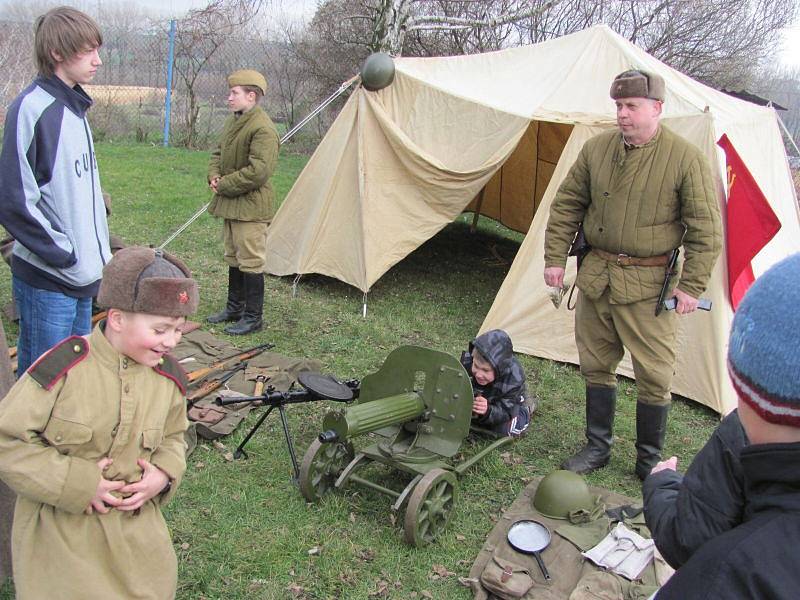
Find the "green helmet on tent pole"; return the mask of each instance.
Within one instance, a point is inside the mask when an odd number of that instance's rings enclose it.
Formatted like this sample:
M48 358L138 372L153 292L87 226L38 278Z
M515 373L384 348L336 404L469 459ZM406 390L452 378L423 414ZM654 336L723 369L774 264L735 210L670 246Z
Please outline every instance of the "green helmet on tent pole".
M363 87L370 91L378 91L390 85L393 81L395 73L395 69L393 60L391 56L382 52L378 52L370 55L365 61L360 72L361 80Z

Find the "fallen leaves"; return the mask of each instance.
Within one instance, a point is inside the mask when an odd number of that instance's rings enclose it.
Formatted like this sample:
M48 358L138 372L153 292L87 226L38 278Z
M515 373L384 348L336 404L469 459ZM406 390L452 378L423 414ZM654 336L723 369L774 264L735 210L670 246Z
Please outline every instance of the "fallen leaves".
M500 454L500 458L503 460L504 464L512 466L522 464L524 461L523 457L515 455L510 452L504 452Z
M455 573L447 569L444 565L438 564L434 564L432 567L432 572L429 576L429 579L434 580L450 577L455 575Z
M375 556L375 551L369 548L365 548L357 551L356 556L360 561L365 562L370 562L374 560Z

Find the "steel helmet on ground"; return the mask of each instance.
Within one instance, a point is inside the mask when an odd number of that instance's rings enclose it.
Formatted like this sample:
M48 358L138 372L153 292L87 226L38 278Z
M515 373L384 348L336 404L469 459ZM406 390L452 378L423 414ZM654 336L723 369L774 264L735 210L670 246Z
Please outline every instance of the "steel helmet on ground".
M564 470L556 470L545 476L539 484L533 499L533 507L541 514L548 517L566 520L573 511L582 510L592 511L594 503L585 480L579 475L573 472Z

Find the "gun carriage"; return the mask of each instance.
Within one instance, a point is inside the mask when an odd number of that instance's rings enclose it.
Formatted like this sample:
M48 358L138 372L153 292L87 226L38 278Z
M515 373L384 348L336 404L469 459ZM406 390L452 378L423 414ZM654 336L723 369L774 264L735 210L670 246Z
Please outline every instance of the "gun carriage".
M330 411L324 418L323 431L308 449L301 464L299 481L301 493L310 503L319 500L323 495L353 482L394 498L392 511L399 511L405 505L404 538L410 545L421 546L433 541L447 525L457 498L459 477L470 467L494 450L512 441L509 437L496 438L469 458L456 464L453 460L470 431L473 394L470 378L459 361L446 353L414 346L401 346L391 353L378 371L363 378L357 401L343 409ZM395 490L360 476L356 473L369 463L377 463L412 476L410 482L401 490ZM352 440L367 433L373 443L355 452Z

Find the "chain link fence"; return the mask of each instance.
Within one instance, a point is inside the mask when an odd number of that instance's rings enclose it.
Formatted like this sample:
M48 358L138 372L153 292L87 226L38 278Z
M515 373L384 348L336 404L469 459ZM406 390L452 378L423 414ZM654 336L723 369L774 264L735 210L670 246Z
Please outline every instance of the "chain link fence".
M177 21L172 39L174 48L170 99L169 144L194 148L209 148L215 143L228 113L226 76L232 71L244 68L256 69L266 74L269 85L266 98L261 102L282 132L288 129L313 107L313 101L320 93L298 72L292 72L292 64L278 43L252 33L237 35L214 30L213 23L201 23L187 19ZM98 19L104 40L100 55L103 63L91 85L83 86L94 101L89 117L95 139L163 143L165 130L170 38L170 21L143 20L139 23L122 26L109 25ZM21 90L31 82L36 73L33 55L33 22L0 21L0 70L4 75L0 88L0 123L4 120L6 108ZM320 139L333 115L322 115L293 142L298 150L309 150Z

